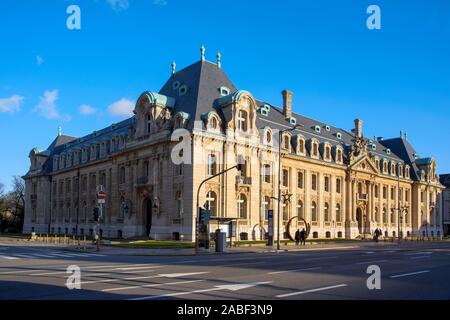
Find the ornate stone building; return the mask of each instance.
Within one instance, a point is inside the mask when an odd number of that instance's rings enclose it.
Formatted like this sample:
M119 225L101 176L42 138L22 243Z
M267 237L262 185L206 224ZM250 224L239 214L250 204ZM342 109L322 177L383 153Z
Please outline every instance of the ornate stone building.
M440 180L441 184L445 186L446 189L444 190L442 194L443 212L443 227L444 235L448 236L449 234L450 236L450 174L445 174L440 176Z
M26 182L25 231L92 235L94 225L92 212L96 204L96 186L103 185L106 193L106 202L101 227L103 237L131 237L148 235L157 239L171 239L175 232L187 240L194 240L197 188L204 179L235 165L240 154L245 158L245 165L242 174L232 170L207 182L200 190L200 205L207 205L213 217L236 218L235 234L258 238L268 229L267 213L271 208L277 217L277 190L280 182L284 201L281 205L282 236L287 237L287 225L292 230L303 226L303 218L311 227L311 237L352 238L368 234L378 227L388 236L428 234L442 235L442 187L436 174L436 162L431 158L420 158L404 135L393 139L370 138L363 136L363 121L355 120L355 128L349 131L292 112L292 93L286 90L282 92L284 106L278 107L268 102L254 98L250 92L237 89L221 68L219 54L217 63L206 61L202 50L202 59L178 72L172 64L172 75L158 92L144 92L137 100L133 117L80 138L59 134L46 150L33 149L30 153L31 166L24 178ZM280 159L278 149L279 140L281 144L281 175L277 178ZM212 231L220 222L213 219Z

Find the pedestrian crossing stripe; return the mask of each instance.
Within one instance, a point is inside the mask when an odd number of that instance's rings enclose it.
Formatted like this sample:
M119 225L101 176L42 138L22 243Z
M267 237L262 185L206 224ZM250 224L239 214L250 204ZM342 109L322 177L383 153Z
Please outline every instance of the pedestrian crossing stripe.
M90 253L55 253L39 254L35 253L25 254L14 254L16 253L9 255L0 255L0 259L12 260L23 259L29 259L50 258L56 259L59 258L67 258L88 257L96 257L105 256L105 255Z

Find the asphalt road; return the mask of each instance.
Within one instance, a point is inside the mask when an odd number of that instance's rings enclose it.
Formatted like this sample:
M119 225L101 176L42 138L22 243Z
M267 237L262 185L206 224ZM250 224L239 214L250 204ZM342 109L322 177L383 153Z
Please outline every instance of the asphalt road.
M275 253L250 253L192 256L122 256L105 254L68 252L57 248L23 243L0 242L0 299L127 299L144 300L167 299L250 299L254 300L277 299L450 299L450 243L405 243L397 245L364 246L325 250L294 251ZM367 286L367 268L371 265L379 265L381 273L381 289L369 290ZM72 265L79 266L81 275L81 289L67 289L66 282L68 278L67 267Z

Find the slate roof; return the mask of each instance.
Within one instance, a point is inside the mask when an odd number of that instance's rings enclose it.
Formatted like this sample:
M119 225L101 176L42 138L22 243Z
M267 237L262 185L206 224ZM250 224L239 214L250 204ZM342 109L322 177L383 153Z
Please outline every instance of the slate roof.
M442 174L444 175L440 175L440 183L448 188L450 188L450 174Z

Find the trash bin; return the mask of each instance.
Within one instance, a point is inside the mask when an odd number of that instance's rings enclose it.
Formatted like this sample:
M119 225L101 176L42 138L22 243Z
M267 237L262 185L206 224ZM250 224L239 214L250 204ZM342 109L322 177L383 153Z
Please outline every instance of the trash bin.
M216 231L215 251L218 252L223 252L225 251L226 243L226 233L220 231L222 230L218 229Z

